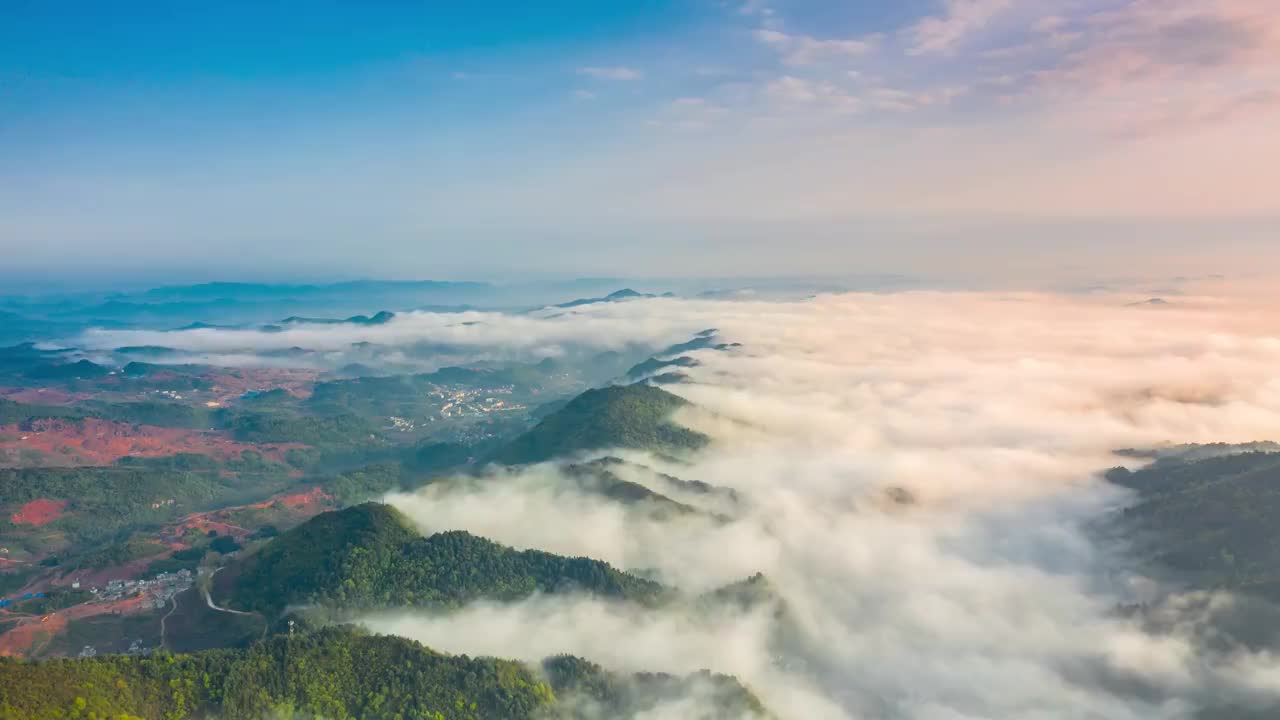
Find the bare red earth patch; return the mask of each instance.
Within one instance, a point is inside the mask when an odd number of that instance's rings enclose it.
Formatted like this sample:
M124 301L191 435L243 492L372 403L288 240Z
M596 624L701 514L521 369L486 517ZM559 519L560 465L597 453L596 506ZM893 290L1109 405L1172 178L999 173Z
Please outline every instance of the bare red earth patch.
M67 505L67 501L57 501L46 499L39 499L27 503L10 517L11 522L17 524L29 524L38 526L52 521L61 516Z
M304 399L310 396L319 373L315 370L276 368L242 368L222 373L213 373L203 376L213 384L212 391L223 404L235 403L248 391L267 391L275 389L283 389L295 397Z
M81 420L42 419L23 425L11 425L0 428L0 450L38 452L43 459L42 464L53 466L109 465L123 456L157 457L183 453L206 454L224 461L236 458L245 450L257 451L272 462L283 463L288 450L307 447L299 443L254 444L235 441L223 433L139 425L89 418ZM6 464L1 454L0 465Z
M31 388L5 387L0 389L0 397L16 402L43 405L68 405L78 401L90 398L90 394L82 393L71 393L53 388Z
M245 507L264 508L278 502L294 510L304 511L319 512L322 506L326 505L334 498L319 487L315 487L310 490L277 496L263 502L247 506Z

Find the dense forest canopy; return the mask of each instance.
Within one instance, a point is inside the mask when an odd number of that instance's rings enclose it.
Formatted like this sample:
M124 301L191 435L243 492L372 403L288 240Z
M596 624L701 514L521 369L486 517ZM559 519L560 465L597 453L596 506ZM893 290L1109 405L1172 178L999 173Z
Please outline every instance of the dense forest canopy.
M518 600L536 593L582 592L641 603L657 602L667 592L660 584L622 572L602 562L585 558L567 558L535 550L518 551L458 530L422 537L399 511L384 504L367 503L339 511L324 513L276 538L259 552L245 558L230 570L236 578L233 599L237 606L272 614L290 605L325 604L348 608L380 608L400 606L455 607L473 599Z
M684 400L659 388L645 385L627 385L586 391L561 408L546 417L532 429L514 440L494 456L494 461L514 465L546 461L556 458L568 458L584 451L614 448L632 449L668 453L688 452L702 447L709 441L703 434L675 425L670 415L689 404Z

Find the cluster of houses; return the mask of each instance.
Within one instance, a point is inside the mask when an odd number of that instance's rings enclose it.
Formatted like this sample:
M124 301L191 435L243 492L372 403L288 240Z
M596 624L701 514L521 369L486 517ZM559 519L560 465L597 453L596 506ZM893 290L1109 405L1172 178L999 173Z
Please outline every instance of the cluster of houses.
M110 580L104 589L92 588L91 591L101 600L115 600L140 595L146 595L151 605L156 609L164 607L176 594L189 588L193 583L193 576L190 570L182 569L172 573L161 573L152 578L140 580Z

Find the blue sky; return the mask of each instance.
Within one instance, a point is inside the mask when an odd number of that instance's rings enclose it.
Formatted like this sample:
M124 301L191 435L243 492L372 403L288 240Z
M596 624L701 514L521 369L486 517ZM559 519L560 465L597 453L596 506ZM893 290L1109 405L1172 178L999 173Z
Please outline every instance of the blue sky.
M899 0L892 2L780 0L506 3L369 2L59 3L9 1L0 14L0 246L18 273L72 267L113 272L145 264L159 272L255 272L474 276L534 272L618 274L619 266L659 275L669 264L691 273L935 270L920 255L968 257L1071 251L1070 243L1038 241L1027 227L1115 226L1116 218L1142 222L1178 248L1194 247L1194 227L1219 227L1247 258L1280 210L1280 133L1280 9L1267 0Z

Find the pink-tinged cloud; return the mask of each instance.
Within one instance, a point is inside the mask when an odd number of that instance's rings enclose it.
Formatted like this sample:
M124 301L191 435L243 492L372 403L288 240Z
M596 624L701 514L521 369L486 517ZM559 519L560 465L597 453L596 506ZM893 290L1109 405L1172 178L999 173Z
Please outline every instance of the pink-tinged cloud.
M1276 93L1280 86L1280 7L1270 0L1132 0L1122 6L1079 17L1074 25L1084 37L1079 46L1062 56L1056 64L1038 73L1038 91L1072 106L1069 115L1083 124L1122 134L1137 135L1175 129L1254 120L1277 111Z
M942 13L924 18L907 30L912 42L909 52L915 55L953 51L967 37L987 26L997 15L1013 6L1015 0L944 0Z
M866 55L874 49L879 40L879 36L871 36L849 39L820 39L805 35L789 34L778 30L768 29L760 29L754 33L756 40L781 54L784 63L794 66L806 66Z

